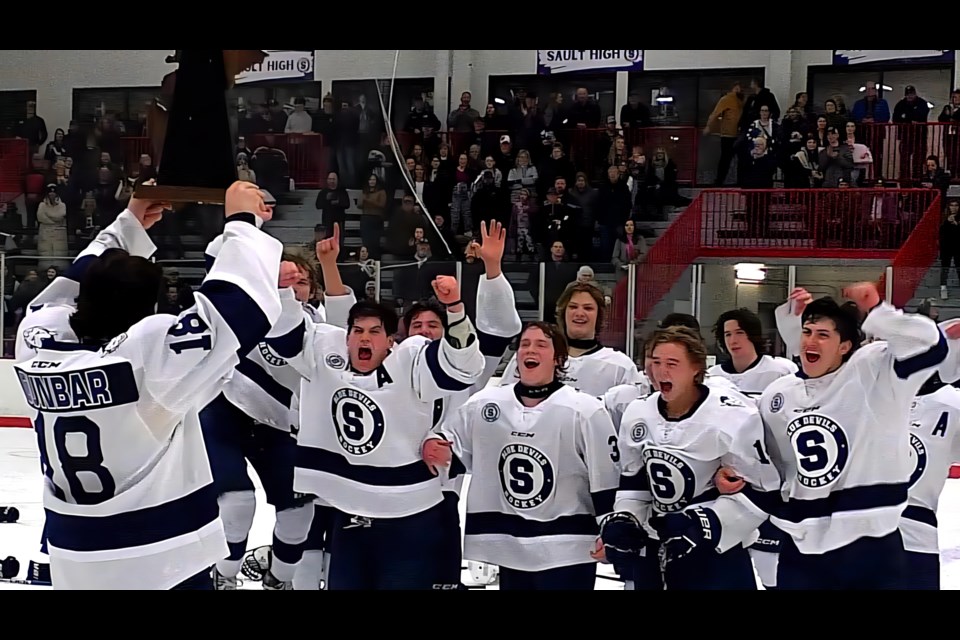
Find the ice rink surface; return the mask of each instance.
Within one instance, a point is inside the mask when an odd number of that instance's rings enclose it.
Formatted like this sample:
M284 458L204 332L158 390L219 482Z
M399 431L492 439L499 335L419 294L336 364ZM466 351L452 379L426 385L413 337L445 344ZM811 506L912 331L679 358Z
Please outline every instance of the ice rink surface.
M20 521L14 524L0 524L0 559L12 556L20 560L22 580L30 559L43 559L39 552L39 542L42 526L42 482L34 432L29 429L0 428L0 506L16 506L20 512ZM939 521L942 564L942 589L949 590L960 589L960 480L948 480L941 501L938 516ZM271 543L274 513L273 508L267 504L255 474L250 470L257 486L258 507L248 545L251 549ZM608 566L599 566L596 589L601 590L619 590L623 588L622 583L614 579L612 571ZM0 590L49 590L49 587L18 585L0 583ZM246 584L242 589L259 589L259 584ZM464 486L465 496L470 478ZM461 501L461 514L464 510L464 501Z

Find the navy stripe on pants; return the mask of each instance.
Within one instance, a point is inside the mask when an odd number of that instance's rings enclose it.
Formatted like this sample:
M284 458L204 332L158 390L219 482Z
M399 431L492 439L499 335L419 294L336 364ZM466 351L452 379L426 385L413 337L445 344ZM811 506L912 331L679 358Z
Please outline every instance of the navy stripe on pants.
M778 590L897 590L902 588L905 573L906 555L899 530L878 538L861 538L846 546L821 554L801 554L789 534L783 537L777 575Z
M904 555L905 564L904 579L902 589L907 590L940 590L940 556L936 553L923 553L906 551Z

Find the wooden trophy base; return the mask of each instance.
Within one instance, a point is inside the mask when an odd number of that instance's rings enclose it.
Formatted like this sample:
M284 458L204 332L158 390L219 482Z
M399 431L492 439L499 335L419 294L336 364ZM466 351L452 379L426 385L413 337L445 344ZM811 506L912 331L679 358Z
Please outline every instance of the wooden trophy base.
M184 186L152 185L141 184L135 190L134 197L141 199L183 204L195 204L224 205L226 190L222 189Z

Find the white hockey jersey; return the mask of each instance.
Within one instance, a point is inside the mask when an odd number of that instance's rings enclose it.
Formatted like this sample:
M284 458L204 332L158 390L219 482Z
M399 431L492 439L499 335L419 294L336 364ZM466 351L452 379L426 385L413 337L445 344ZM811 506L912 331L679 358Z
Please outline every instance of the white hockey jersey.
M304 376L300 396L300 427L294 490L318 496L320 502L348 514L372 518L399 518L423 512L441 502L441 478L432 475L422 459L421 444L435 423L421 418L431 414L437 400L446 400L474 384L483 373L484 363L475 334L464 349L455 349L446 337L432 343L421 337L407 338L389 354L381 366L368 376L350 372L345 330L327 325L314 325L304 337L302 353L286 360ZM471 326L463 313L450 315L451 326L459 323L458 331Z
M937 515L938 503L952 464L960 458L960 389L944 384L931 393L918 395L911 406L911 425L909 437L914 461L909 483L908 505L904 511L900 523L900 530L906 551L936 554L940 552L937 528Z
M570 357L567 361L567 373L559 380L569 386L595 397L599 397L615 386L641 383L644 378L631 358L625 354L610 348L598 347L596 349L578 357ZM515 384L520 378L515 354L504 371L500 386Z
M619 474L617 438L608 414L596 398L564 386L533 408L524 407L515 392L515 385L484 389L459 408L442 424L440 435L450 441L457 460L472 477L468 493L463 558L524 571L539 571L594 562L589 556L598 533L598 521L612 509Z
M769 505L779 500L780 479L777 470L766 454L763 427L757 408L741 394L703 386L704 398L686 416L679 419L668 419L660 393L631 404L624 413L619 438L621 457L621 478L616 504L616 511L629 511L647 526L648 532L656 539L656 533L649 526L650 517L680 512L696 506L713 508L721 524L721 534L717 549L723 553L738 545L747 547L757 539L757 527L767 520ZM721 467L733 467L748 484L739 494L721 496L714 484L714 477Z
M759 397L766 387L773 382L783 376L797 374L798 366L788 359L762 355L743 372L736 372L730 362L712 367L707 371L708 375L729 379L743 394L753 397Z
M16 332L15 357L18 362L34 357L40 345L46 340L67 343L76 343L77 339L69 325L69 317L75 310L75 301L79 293L79 282L92 260L110 249L122 249L134 256L149 258L155 253L156 248L146 231L133 213L126 208L114 222L100 232L78 256L65 274L57 278L34 298L28 306L24 317Z
M787 501L779 513L771 513L771 522L790 536L802 554L821 554L843 547L863 537L882 537L895 531L907 502L908 481L913 469L909 441L909 412L915 394L943 361L947 352L946 340L933 322L921 316L905 314L885 303L873 310L863 324L863 331L882 340L862 347L837 371L817 379L808 379L801 373L779 379L768 387L758 402L766 430L769 451L783 478L782 496Z
M36 356L14 367L34 422L45 475L44 506L53 585L57 589L169 589L209 567L228 552L198 416L199 410L219 393L236 364L238 350L247 350L263 338L280 314L277 284L282 246L242 218L227 220L223 252L196 295L196 304L179 316L159 315L148 317L98 350L90 351L82 345L46 341Z

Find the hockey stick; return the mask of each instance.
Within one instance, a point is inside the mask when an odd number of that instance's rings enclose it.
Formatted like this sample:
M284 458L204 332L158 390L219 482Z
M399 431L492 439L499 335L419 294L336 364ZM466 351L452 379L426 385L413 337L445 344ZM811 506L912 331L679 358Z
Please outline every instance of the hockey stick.
M0 578L0 584L24 585L27 586L41 586L52 587L52 583L48 582L29 580L25 580L6 578Z

